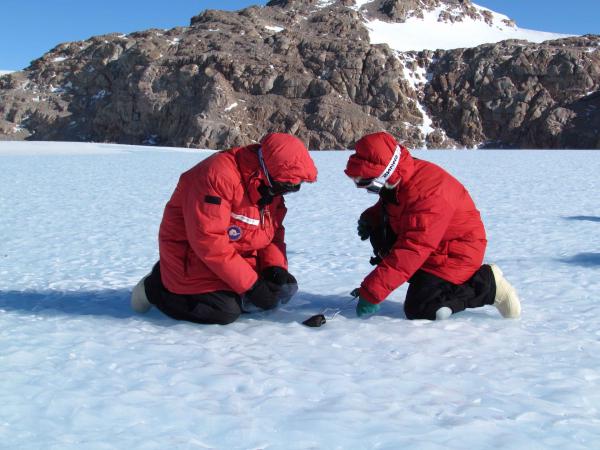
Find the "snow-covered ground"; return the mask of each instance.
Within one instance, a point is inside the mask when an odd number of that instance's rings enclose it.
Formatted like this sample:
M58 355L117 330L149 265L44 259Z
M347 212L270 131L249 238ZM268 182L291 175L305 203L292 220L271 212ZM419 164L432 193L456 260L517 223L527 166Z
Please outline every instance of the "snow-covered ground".
M475 47L487 43L493 43L508 39L521 39L539 43L546 40L556 39L569 36L569 35L524 29L506 22L510 20L508 17L477 5L474 6L481 11L489 11L493 17L493 24L489 25L484 20L475 20L468 17L461 21L451 22L439 21L440 14L445 10L441 7L425 13L423 18L412 17L403 23L393 23L376 20L367 21L366 25L370 33L370 43L375 44L387 43L392 49L399 51L413 51Z
M230 326L204 326L174 321L154 310L143 316L129 311L130 289L157 259L156 235L162 212L180 173L211 153L96 144L0 142L0 381L0 447L10 449L460 449L592 449L600 443L600 203L600 153L591 151L479 151L415 152L417 156L441 164L466 184L482 212L489 238L488 260L497 262L522 295L523 313L521 320L503 320L492 306L461 313L444 322L406 321L401 306L406 287L397 290L376 316L358 320L350 308L317 330L299 323L324 308L345 305L349 293L369 271L369 247L355 235L355 218L376 198L356 189L342 173L349 152L314 152L320 180L288 198L287 237L291 270L302 286L297 298L279 311L245 316Z
M0 70L0 76L8 74L13 72L15 71L9 70Z

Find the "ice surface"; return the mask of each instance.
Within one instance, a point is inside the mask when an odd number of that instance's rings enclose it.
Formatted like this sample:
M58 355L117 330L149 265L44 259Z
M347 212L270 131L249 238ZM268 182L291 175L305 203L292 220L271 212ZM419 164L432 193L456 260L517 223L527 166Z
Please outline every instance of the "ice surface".
M375 317L357 319L350 308L316 330L299 323L324 308L346 304L349 293L369 271L369 247L355 235L355 218L376 198L356 189L342 173L349 152L314 152L320 181L288 197L287 237L291 270L300 282L299 296L279 311L245 316L230 326L204 326L174 321L155 311L139 316L128 309L130 290L157 258L157 232L163 208L180 174L211 152L90 144L0 142L0 237L0 447L10 449L368 449L545 449L550 448L591 449L600 442L600 330L598 319L600 283L600 214L599 193L600 153L591 151L420 151L415 154L445 167L467 185L481 210L489 236L488 260L497 262L523 297L523 317L519 320L503 320L492 306L460 313L443 322L405 321L402 306L405 287L396 290Z

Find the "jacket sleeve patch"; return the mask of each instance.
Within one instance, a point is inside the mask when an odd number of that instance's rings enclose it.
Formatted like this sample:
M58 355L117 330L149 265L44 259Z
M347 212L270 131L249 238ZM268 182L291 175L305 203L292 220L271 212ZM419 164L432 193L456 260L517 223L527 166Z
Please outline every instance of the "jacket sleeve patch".
M220 197L214 196L206 195L204 201L207 203L218 205L220 205L222 200Z

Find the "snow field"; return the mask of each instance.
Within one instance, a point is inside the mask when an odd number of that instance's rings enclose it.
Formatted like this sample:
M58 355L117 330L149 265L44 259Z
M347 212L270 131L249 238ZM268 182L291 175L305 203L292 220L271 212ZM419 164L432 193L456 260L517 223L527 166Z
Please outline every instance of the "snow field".
M600 439L600 334L597 317L600 267L600 208L597 201L600 156L594 151L416 151L413 155L439 163L466 184L482 213L489 237L488 260L497 262L523 298L523 317L519 320L503 320L492 306L463 312L444 322L405 321L402 308L405 286L395 291L376 316L357 320L351 307L318 330L299 323L326 307L341 307L369 270L370 247L356 236L356 216L377 198L359 190L342 174L349 152L312 152L319 171L319 181L288 197L287 238L291 271L300 281L300 294L286 306L274 312L245 316L230 326L202 326L174 321L153 310L146 315L134 314L128 304L131 287L148 271L158 256L156 239L163 208L180 174L211 152L87 144L0 142L0 162L3 174L0 186L0 369L0 434L4 448L87 449L137 448L292 449L333 449L592 448Z

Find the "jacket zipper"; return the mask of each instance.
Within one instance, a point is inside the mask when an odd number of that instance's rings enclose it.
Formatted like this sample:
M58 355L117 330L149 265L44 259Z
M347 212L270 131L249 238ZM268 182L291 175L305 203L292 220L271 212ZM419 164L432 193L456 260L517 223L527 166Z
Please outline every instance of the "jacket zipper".
M264 230L265 228L266 221L265 216L269 216L269 219L271 215L270 213L270 209L268 205L266 205L261 208L261 215L260 213L261 219L261 225Z

